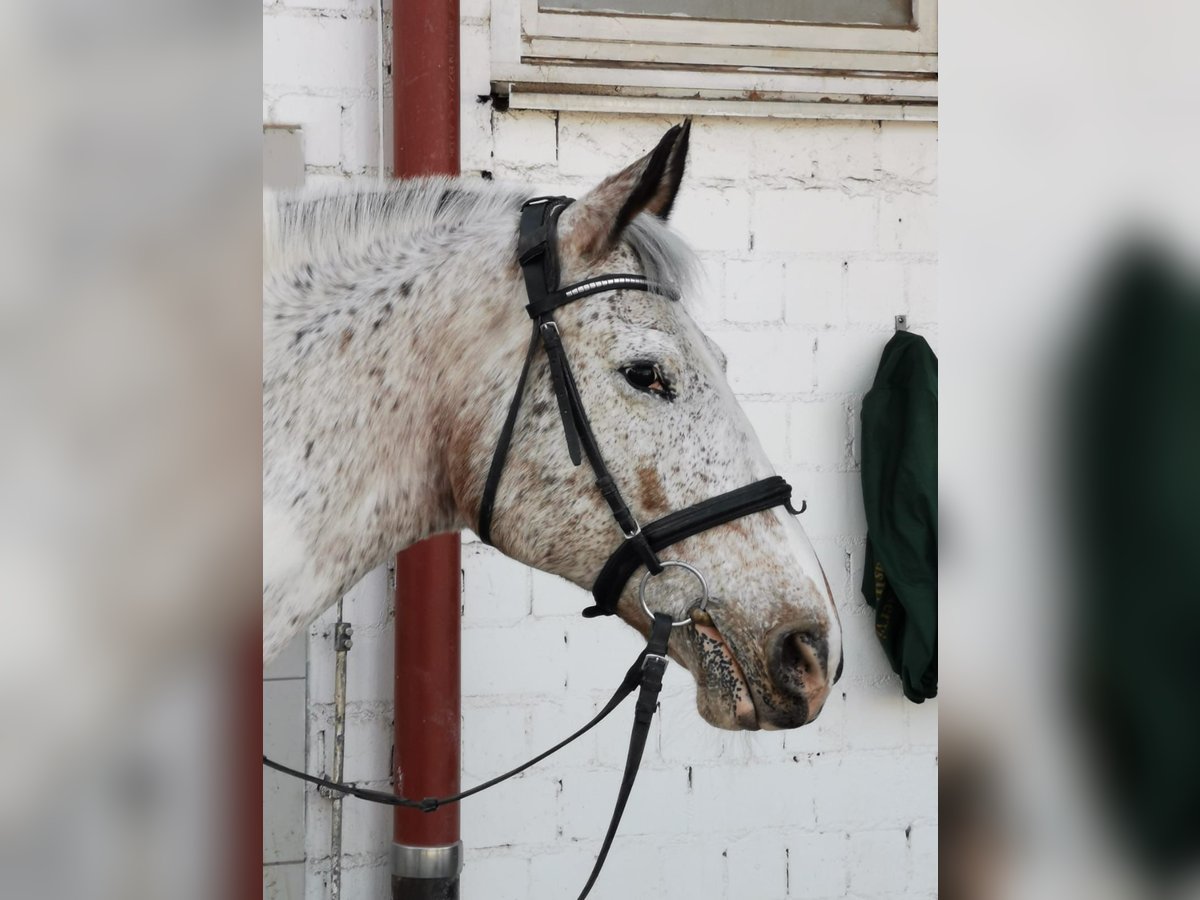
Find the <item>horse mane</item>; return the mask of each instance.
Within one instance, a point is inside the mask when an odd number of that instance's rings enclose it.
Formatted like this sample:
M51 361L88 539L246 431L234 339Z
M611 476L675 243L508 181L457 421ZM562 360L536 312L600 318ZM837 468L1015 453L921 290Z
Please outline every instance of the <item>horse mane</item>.
M523 186L440 176L384 181L359 179L335 186L321 185L278 192L264 191L263 272L280 271L299 264L317 264L357 254L384 235L397 237L422 231L470 226L471 230L513 228L521 205L535 194ZM642 213L631 222L623 236L640 258L646 277L687 296L695 285L699 266L694 254L684 241L656 217Z

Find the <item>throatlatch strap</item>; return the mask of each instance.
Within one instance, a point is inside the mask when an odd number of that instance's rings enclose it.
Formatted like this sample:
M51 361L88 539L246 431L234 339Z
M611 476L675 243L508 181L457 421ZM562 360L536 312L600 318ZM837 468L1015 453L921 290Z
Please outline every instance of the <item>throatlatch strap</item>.
M791 486L780 476L772 476L700 502L683 510L672 513L642 527L642 535L652 549L656 552L704 531L748 515L782 505L795 516L804 510L795 510L791 504ZM593 585L592 592L597 604L583 611L585 617L614 614L621 593L629 579L642 563L638 548L627 540L607 561Z

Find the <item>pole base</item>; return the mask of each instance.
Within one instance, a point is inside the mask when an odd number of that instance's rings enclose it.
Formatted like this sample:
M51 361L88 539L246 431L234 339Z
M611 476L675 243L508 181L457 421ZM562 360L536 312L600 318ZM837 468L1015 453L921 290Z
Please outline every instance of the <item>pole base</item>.
M447 846L422 847L393 843L391 855L392 867L392 900L459 900L459 878L463 865L462 842L458 842Z
M392 888L392 900L459 900L459 878L455 876L451 878L414 878L393 876L391 880Z

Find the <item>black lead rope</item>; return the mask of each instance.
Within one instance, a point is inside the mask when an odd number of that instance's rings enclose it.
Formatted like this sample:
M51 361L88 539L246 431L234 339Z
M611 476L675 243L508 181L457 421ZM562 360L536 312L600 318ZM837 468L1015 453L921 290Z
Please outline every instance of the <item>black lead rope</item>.
M640 653L607 703L587 724L559 743L512 770L467 790L448 797L417 800L321 778L281 764L263 756L264 765L309 783L374 803L418 809L427 813L460 801L501 783L523 772L584 735L616 709L639 686L625 769L609 827L589 878L578 899L584 900L592 889L603 867L632 790L648 738L650 726L657 706L667 662L667 647L672 625L670 616L657 612L654 617L646 648Z

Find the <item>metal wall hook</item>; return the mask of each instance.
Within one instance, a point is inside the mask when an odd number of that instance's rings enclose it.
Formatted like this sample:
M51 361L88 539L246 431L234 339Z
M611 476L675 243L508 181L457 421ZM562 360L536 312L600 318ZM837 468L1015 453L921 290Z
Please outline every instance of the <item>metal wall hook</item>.
M895 329L896 332L908 332L908 321L906 315L897 315L894 317Z

